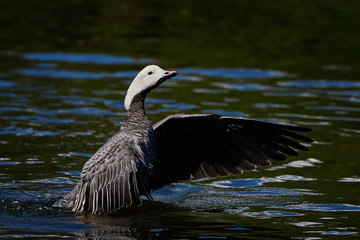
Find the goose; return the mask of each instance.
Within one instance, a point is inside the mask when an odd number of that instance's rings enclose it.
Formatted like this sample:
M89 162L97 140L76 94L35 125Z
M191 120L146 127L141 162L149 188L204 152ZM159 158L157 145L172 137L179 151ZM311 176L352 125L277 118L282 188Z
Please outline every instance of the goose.
M53 206L69 208L75 212L87 212L95 214L109 214L130 206L142 204L142 195L152 201L151 192L171 183L189 179L207 179L234 175L253 170L258 166L264 167L271 164L270 160L286 160L285 154L294 156L299 154L296 150L309 150L303 143L309 143L314 140L295 132L309 132L310 128L273 123L239 117L224 116L213 114L174 114L152 125L145 112L144 103L147 94L166 80L178 75L176 71L166 71L155 65L149 65L139 72L128 88L124 103L128 115L127 120L123 122L118 132L112 137L84 164L79 181L72 191L63 198L58 200Z

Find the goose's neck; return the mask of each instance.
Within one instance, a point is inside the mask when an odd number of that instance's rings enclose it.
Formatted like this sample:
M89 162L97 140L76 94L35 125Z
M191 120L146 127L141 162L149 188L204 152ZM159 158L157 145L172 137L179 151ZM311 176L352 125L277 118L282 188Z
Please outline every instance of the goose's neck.
M144 104L145 97L140 94L136 96L135 96L131 102L130 106L128 110L128 116L127 120L123 123L122 127L125 127L131 129L135 131L141 131L148 130L152 129L152 126L149 120L146 115L145 111Z

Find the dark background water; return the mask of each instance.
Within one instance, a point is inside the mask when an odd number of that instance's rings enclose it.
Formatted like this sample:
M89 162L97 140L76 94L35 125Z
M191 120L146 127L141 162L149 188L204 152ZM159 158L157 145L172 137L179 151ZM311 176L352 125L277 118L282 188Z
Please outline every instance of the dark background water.
M0 1L0 238L43 238L48 239L67 238L176 239L352 239L360 236L360 196L360 147L360 77L359 66L360 56L360 1L295 1L142 1L49 1ZM89 214L78 214L51 208L52 203L72 189L78 180L83 164L117 129L126 116L123 101L127 87L136 73L146 65L155 63L168 70L177 70L180 74L150 94L146 104L148 114L153 123L172 113L214 113L246 117L310 127L314 130L307 135L317 140L310 145L311 151L302 153L283 162L275 162L271 167L231 177L197 182L188 181L168 186L154 193L155 202L144 202L142 207L128 209L116 216L96 216Z

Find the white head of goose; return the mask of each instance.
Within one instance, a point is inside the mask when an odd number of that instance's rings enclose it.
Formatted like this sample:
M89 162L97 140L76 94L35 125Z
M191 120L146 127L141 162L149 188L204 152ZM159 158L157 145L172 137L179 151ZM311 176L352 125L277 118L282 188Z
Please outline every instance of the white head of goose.
M189 179L212 178L237 174L253 170L258 166L268 166L272 163L267 159L280 160L287 159L283 154L298 155L295 149L302 150L308 150L306 146L297 142L312 142L313 140L294 132L306 132L312 130L308 128L266 122L238 117L223 116L211 114L179 114L171 115L152 126L144 111L144 102L146 94L166 80L177 75L176 71L166 71L155 65L150 65L141 70L129 87L125 100L125 107L128 112L128 118L122 125L119 132L107 141L85 164L82 170L80 181L71 192L62 199L58 200L53 206L58 207L66 207L78 212L90 212L96 214L110 213L118 211L131 205L140 205L143 201L139 198L143 195L152 201L151 192L173 182Z
M144 100L146 94L159 85L164 81L172 77L177 75L176 71L166 71L155 65L149 65L139 72L129 87L124 103L126 110L129 110L131 103L137 96Z

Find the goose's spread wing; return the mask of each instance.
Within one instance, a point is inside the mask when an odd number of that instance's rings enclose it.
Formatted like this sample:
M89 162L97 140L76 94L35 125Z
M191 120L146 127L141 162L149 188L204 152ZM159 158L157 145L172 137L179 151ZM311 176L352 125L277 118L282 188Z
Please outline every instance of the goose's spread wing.
M153 189L157 189L169 183L189 178L192 175L195 179L204 178L210 178L220 176L226 176L230 174L239 174L245 171L249 171L254 169L258 166L267 166L271 164L268 158L276 160L283 160L287 158L282 153L290 155L299 155L294 149L305 150L309 150L304 146L296 141L312 142L312 139L303 136L291 131L306 132L312 130L307 128L277 124L243 118L214 115L201 114L197 115L177 114L168 117L154 125L155 136L157 143L158 158L154 166L155 173L151 185Z
M74 190L57 203L58 206L62 206L71 207L73 211L85 211L95 213L108 213L121 208L126 207L132 204L141 204L140 194L149 195L148 185L143 177L141 170L146 169L146 167L142 166L145 162L141 160L144 154L136 143L136 138L131 134L126 131L122 131L115 135L96 152L85 164L83 168L80 181Z

